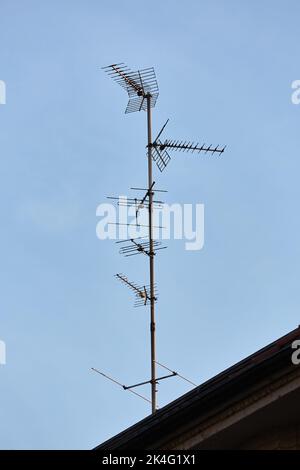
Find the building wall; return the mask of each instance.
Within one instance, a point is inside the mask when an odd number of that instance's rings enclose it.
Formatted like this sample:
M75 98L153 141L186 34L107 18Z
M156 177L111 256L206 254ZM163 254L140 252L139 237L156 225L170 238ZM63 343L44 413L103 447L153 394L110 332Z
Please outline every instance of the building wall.
M279 428L273 429L266 433L259 434L250 439L246 442L239 446L240 449L249 450L247 449L256 450L300 450L300 424L297 424L283 428Z

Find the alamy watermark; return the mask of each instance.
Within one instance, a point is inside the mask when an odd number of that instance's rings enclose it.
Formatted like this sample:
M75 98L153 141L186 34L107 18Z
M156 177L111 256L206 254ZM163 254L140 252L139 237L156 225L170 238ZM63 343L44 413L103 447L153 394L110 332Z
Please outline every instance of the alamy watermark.
M291 96L291 100L293 104L298 105L300 104L300 80L294 80L291 85L291 88L295 91L293 91Z
M155 209L153 213L153 238L156 240L185 240L185 249L190 251L201 250L204 245L204 204L183 204L176 203L172 204L164 204L160 207ZM138 207L128 204L127 196L119 196L117 207L109 203L102 203L97 207L96 216L101 218L97 224L96 231L97 237L101 240L110 239L114 240L129 239L148 236L148 220L147 207ZM139 210L143 208L147 210Z
M295 349L291 357L291 360L294 365L299 365L300 363L300 339L298 340L293 341L292 346L291 344L292 349Z
M2 105L6 104L6 85L4 81L2 80L0 80L0 105ZM6 363L6 345L4 341L0 340L0 365L5 365Z
M6 363L6 345L4 341L0 340L0 365L5 365Z
M4 81L2 80L0 80L0 105L2 105L6 104L6 85Z

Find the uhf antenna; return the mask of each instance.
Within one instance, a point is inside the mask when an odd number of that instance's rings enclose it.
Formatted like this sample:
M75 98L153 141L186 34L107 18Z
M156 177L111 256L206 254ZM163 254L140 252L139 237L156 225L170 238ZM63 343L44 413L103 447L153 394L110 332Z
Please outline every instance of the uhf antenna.
M162 140L161 136L169 120L162 127L156 138L152 141L152 110L155 106L158 97L159 91L154 69L150 68L135 71L131 71L123 62L104 67L105 72L122 87L126 90L129 99L125 113L129 113L144 110L147 114L147 144L148 170L148 184L146 188L131 188L138 191L145 191L144 195L134 198L125 199L113 197L111 199L118 200L118 205L122 206L135 207L136 225L140 227L138 219L139 212L145 208L148 212L148 239L134 238L118 242L122 244L119 252L126 256L132 256L138 254L144 254L149 260L149 283L144 285L132 282L123 274L115 274L118 279L135 294L135 306L150 306L151 370L151 379L131 386L126 386L96 369L92 369L125 389L133 392L132 388L148 384L151 384L151 398L152 414L157 410L157 384L160 380L175 376L181 377L192 385L195 384L174 371L156 361L156 341L155 306L157 299L154 265L156 251L166 248L153 238L153 211L164 203L154 198L155 192L164 192L164 190L156 190L153 179L152 162L154 161L161 172L166 168L171 159L170 154L173 151L191 152L221 155L226 147L222 147L196 143L190 141L168 140ZM162 377L156 377L156 365L163 367L171 373ZM139 397L149 400L143 396Z

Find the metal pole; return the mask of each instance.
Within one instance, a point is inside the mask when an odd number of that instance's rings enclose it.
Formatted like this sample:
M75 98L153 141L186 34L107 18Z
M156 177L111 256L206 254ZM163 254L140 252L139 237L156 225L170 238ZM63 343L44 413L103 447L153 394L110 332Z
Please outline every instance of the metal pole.
M154 258L153 235L153 195L152 186L153 182L152 177L152 136L151 113L151 94L147 93L147 119L148 141L148 180L149 202L149 232L150 254L149 258L150 270L150 323L151 345L151 393L152 413L156 413L156 356L155 333L155 304L154 281Z

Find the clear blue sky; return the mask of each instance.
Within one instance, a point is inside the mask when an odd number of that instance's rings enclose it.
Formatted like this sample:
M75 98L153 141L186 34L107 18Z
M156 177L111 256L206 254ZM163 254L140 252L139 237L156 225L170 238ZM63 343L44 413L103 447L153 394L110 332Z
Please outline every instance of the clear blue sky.
M113 242L96 239L96 207L110 194L126 194L129 187L146 184L145 133L145 112L125 116L126 94L102 73L100 66L123 61L134 69L155 66L161 93L152 118L155 130L170 116L167 136L229 145L221 160L175 153L166 173L155 175L160 186L168 189L167 202L205 203L205 246L201 252L186 252L182 241L173 242L160 256L156 274L161 298L157 308L158 359L200 383L299 325L300 296L299 143L300 107L291 103L291 81L300 79L299 56L299 1L276 1L142 1L53 0L0 0L0 78L7 84L7 104L0 107L1 195L1 254L0 339L7 343L7 364L1 367L0 448L90 448L149 414L148 404L122 391L88 369L93 365L130 384L149 377L149 334L148 311L132 308L132 297L112 276L120 270L135 280L143 279L145 259L121 259ZM186 384L174 379L160 386L159 405L166 404L189 389Z

